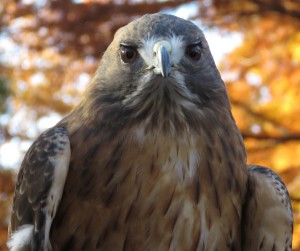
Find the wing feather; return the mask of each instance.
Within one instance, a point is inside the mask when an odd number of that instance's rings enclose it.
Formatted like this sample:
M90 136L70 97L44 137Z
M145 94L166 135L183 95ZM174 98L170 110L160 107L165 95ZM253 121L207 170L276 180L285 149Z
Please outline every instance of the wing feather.
M280 177L273 170L260 166L249 166L248 169L249 178L248 187L248 192L245 204L243 210L242 235L243 239L243 246L242 250L247 251L259 250L264 251L278 250L287 251L292 251L293 217L291 203L287 189Z
M29 248L31 250L51 250L51 246L49 240L49 233L52 221L54 217L62 195L65 181L69 167L70 155L70 144L66 128L62 127L55 127L43 133L39 137L32 145L25 156L20 169L15 189L9 232L10 239L7 246L12 250L21 250Z

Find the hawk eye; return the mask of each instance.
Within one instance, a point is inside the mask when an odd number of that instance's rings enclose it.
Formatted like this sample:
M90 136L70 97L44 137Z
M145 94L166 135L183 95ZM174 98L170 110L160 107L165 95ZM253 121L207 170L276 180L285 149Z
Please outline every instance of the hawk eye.
M201 45L199 42L198 44L194 44L187 47L186 53L188 57L192 59L194 61L199 61L201 57L202 53L201 52Z
M137 57L137 53L136 49L130 46L120 45L120 56L123 62L125 63L129 63L133 62L136 58Z

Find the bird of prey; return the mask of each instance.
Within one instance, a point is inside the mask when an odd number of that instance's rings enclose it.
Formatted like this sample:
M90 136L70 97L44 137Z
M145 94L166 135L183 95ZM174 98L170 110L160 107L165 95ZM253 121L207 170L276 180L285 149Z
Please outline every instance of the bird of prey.
M171 15L154 14L143 16L118 30L102 58L100 65L81 101L73 111L52 128L41 134L29 149L23 160L16 184L10 224L8 245L10 250L59 251L95 250L112 251L218 251L291 250L293 220L288 192L280 178L272 170L258 166L247 167L245 149L241 135L233 118L225 86L216 67L203 33L195 24Z

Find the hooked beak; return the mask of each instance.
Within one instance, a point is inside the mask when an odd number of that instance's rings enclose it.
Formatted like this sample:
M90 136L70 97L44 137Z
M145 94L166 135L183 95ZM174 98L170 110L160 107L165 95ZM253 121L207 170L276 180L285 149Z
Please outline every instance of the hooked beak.
M156 58L156 65L155 65L160 74L165 78L168 77L169 74L171 70L170 58L171 50L171 44L167 41L163 40L158 42L154 45L154 54Z

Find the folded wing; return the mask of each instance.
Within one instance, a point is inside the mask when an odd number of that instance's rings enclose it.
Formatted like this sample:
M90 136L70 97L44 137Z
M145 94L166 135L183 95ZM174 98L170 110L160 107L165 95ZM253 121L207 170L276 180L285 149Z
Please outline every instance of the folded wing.
M70 144L67 131L64 127L54 127L40 135L30 148L25 156L20 169L15 190L13 205L9 230L9 240L7 244L10 250L14 251L25 250L51 250L51 245L49 241L49 235L52 222L54 218L62 195L66 177L68 172L70 157Z
M248 193L243 211L242 233L243 241L242 251L254 251L258 250L263 251L292 251L293 216L291 204L288 192L284 184L281 179L276 173L269 169L261 166L249 166L248 169L249 178L248 189Z

